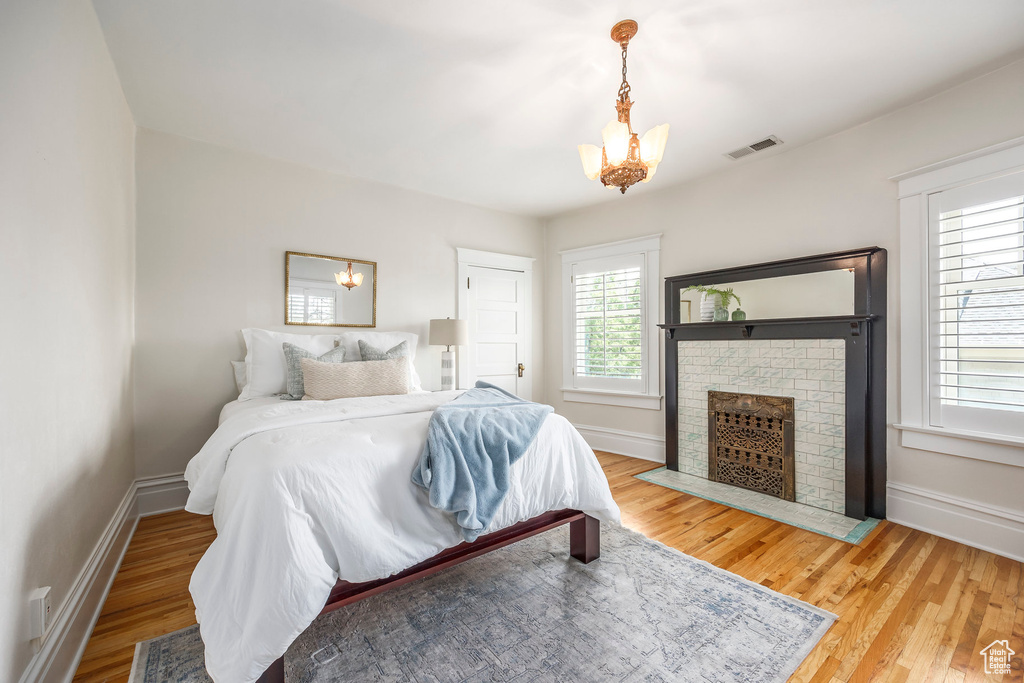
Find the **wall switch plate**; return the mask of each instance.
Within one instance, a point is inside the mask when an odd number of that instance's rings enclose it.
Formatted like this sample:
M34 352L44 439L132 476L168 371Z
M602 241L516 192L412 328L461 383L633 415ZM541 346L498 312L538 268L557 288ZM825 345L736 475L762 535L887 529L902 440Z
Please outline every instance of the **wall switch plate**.
M40 638L44 635L50 626L51 614L50 587L43 587L35 590L30 594L30 634L33 639Z

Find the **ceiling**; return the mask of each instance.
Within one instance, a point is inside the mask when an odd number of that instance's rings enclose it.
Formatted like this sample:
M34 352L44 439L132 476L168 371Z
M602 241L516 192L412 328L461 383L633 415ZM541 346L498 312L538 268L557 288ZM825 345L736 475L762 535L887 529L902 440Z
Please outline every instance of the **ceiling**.
M775 133L787 144L770 154L840 131L1024 55L1024 1L1012 0L706 0L671 1L518 0L514 2L374 0L93 0L135 119L140 126L497 209L539 217L620 197L583 175L575 146L582 142L599 143L601 127L612 118L620 76L620 50L607 35L618 19L636 18L641 28L630 46L629 75L634 102L633 121L639 132L666 121L672 127L664 158L653 183L629 189L630 196L752 160L731 161L722 154Z

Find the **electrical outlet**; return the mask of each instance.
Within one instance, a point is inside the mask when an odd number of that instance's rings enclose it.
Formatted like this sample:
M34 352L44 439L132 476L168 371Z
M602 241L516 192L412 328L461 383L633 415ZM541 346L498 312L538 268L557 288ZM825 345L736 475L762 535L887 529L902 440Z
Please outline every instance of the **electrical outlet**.
M50 587L44 587L34 590L30 595L30 634L33 639L40 638L46 633L49 628L51 620L51 612Z

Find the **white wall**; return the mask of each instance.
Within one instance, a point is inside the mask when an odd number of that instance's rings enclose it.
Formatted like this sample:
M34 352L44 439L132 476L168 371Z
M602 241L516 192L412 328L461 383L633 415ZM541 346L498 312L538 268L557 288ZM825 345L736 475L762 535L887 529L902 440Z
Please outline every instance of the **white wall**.
M134 126L91 4L85 0L17 0L0 4L0 300L5 332L0 360L0 576L0 681L17 681L34 653L27 626L28 593L39 586L50 585L54 612L61 606L134 478L132 450L132 368L134 245Z
M661 274L668 276L873 245L889 249L889 423L898 422L898 359L895 353L899 331L898 215L896 183L887 178L928 164L1024 135L1024 60L886 116L815 143L771 156L740 161L730 170L643 196L627 197L549 219L547 228L547 281L560 282L558 251L660 232L663 236ZM890 428L888 471L889 481L1024 512L1024 452L1018 468L899 447L897 433ZM563 402L561 398L561 293L555 286L546 293L545 336L548 359L547 401L574 423L664 436L664 412ZM700 131L673 131L665 163L671 163L672 154L684 154L688 139ZM594 193L607 192L595 185Z
M425 345L429 319L456 315L456 246L536 257L543 256L543 233L539 222L406 190L311 169L140 128L137 159L138 203L136 393L136 452L139 477L181 472L215 428L220 406L236 397L229 362L244 357L240 328L257 327L303 333L343 332L345 328L284 327L284 252L289 250L370 260L378 263L377 330L407 330L420 335L421 348L416 361L426 389L439 388L440 348ZM535 362L539 378L542 371L540 300L535 307ZM542 291L542 270L535 271L535 291Z

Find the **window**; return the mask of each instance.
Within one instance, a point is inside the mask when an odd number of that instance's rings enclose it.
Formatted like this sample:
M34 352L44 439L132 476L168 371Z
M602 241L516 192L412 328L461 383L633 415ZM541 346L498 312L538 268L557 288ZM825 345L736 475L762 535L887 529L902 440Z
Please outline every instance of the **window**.
M990 461L1020 465L1024 440L1024 146L1019 139L899 177L900 211L900 414L901 446Z
M660 236L563 252L565 319L565 348L563 397L568 400L660 409L660 387L657 315L658 311Z
M1018 173L929 195L931 254L929 280L932 316L931 335L932 425L958 428L1024 434L1019 425L1024 422L1024 173Z
M642 378L643 345L642 340L642 286L643 256L634 256L603 263L599 260L574 264L572 281L575 301L575 346L574 375L603 382L606 387L636 391Z
M337 302L335 292L327 289L301 288L302 289L291 289L288 303L289 307L288 319L292 322L330 325L336 322L336 306Z

